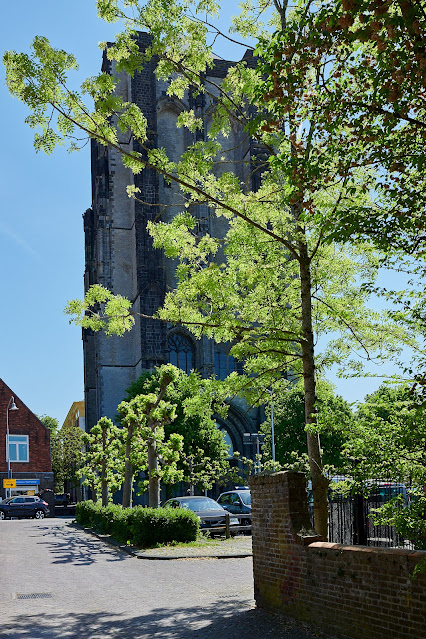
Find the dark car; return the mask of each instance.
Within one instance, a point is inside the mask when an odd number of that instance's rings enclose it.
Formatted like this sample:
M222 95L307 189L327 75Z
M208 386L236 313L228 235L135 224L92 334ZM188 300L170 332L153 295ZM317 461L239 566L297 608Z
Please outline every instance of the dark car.
M68 493L56 494L55 492L54 497L54 502L55 506L62 506L67 507L70 502L70 494Z
M13 517L22 518L31 518L42 519L49 514L49 506L45 501L35 496L28 496L25 495L3 500L0 504L0 520Z
M251 495L249 489L235 489L235 490L222 493L217 500L220 505L231 513L239 516L239 518L241 525L251 525ZM241 517L241 515L247 515L247 517Z
M200 520L200 529L207 530L213 532L216 527L222 531L225 529L226 511L215 501L209 497L197 496L189 496L187 497L178 497L168 500L163 506L164 508L168 507L175 508L185 508L194 512ZM230 517L230 528L239 524L238 519Z

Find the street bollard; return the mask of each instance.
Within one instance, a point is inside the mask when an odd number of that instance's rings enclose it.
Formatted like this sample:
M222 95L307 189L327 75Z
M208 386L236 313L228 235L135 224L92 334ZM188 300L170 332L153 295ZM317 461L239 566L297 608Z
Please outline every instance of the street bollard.
M231 535L230 534L230 515L228 511L225 516L225 533L226 539L229 539Z

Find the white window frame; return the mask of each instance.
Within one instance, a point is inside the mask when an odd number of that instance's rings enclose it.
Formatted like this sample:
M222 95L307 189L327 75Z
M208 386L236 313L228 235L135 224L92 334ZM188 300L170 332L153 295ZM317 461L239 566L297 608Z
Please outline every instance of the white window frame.
M10 463L29 463L29 435L19 435L9 434L8 442L9 446L8 455L9 453L9 459ZM26 459L19 459L19 445L24 443L26 444ZM16 450L16 459L13 458L11 454L11 446L15 446ZM13 438L18 438L18 441L12 441Z

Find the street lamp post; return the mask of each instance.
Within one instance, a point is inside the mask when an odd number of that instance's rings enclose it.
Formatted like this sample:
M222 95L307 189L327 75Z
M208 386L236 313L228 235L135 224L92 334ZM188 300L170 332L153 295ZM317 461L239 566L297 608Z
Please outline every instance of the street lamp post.
M13 395L9 401L7 406L6 415L6 455L7 467L8 479L11 479L11 463L10 459L9 438L9 411L17 411L18 409L15 403ZM10 488L8 488L8 497L10 497Z
M257 460L255 466L255 474L259 473L259 467L260 463L259 459L260 453L260 446L263 445L265 436L263 433L244 433L243 438L244 444L255 443L256 445L256 452Z

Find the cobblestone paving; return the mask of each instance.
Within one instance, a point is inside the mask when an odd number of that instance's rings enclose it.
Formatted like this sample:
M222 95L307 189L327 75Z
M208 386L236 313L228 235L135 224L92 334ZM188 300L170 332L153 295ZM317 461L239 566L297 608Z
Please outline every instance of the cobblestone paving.
M320 636L287 620L267 615L254 609L251 558L221 559L185 559L170 561L142 561L106 544L101 540L69 524L67 520L48 519L43 521L17 520L0 522L0 564L1 568L0 591L0 637L6 639L266 639L313 639Z

